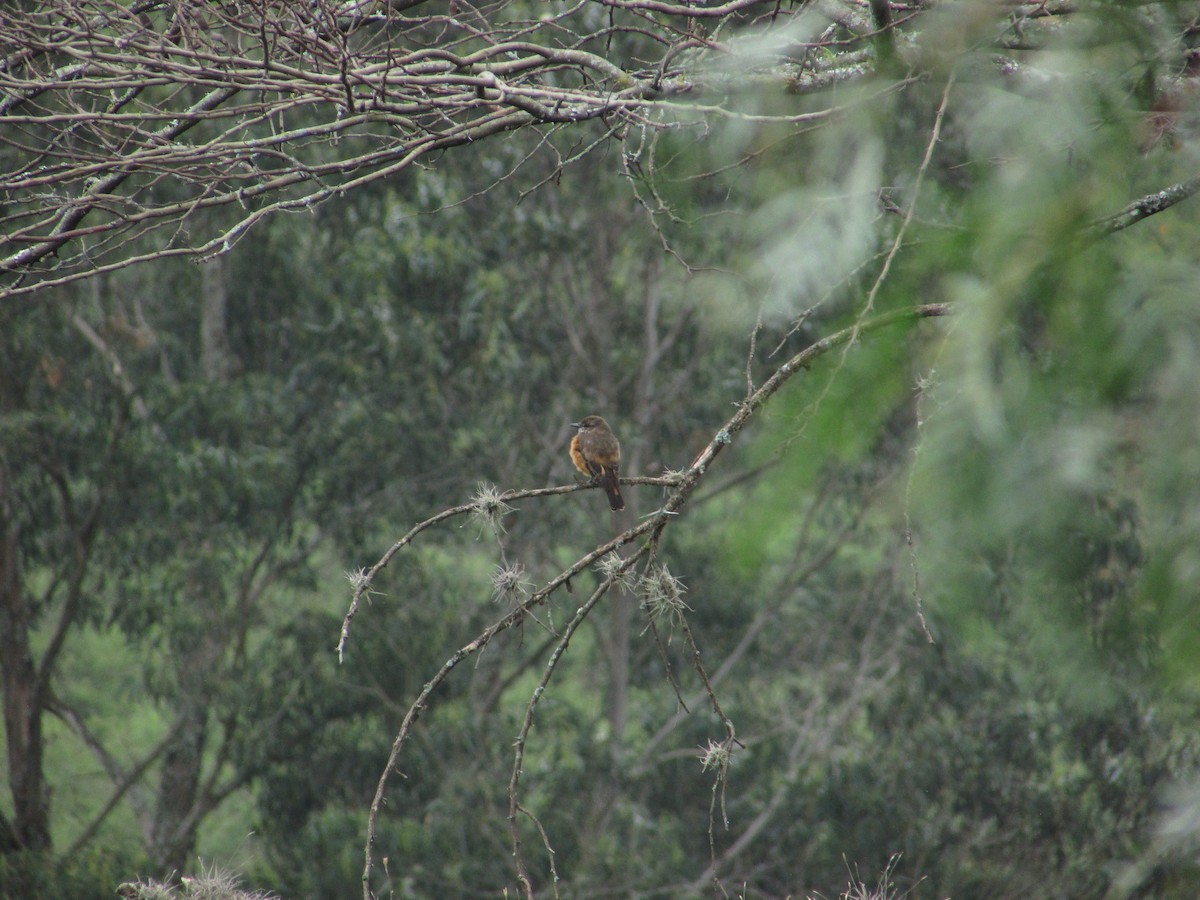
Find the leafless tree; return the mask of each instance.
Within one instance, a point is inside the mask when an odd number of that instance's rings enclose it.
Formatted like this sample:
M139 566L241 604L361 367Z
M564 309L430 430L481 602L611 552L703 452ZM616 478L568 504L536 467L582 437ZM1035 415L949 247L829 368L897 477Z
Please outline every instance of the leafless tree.
M765 0L739 0L711 5L652 0L577 0L552 4L507 0L429 5L419 0L290 3L273 0L195 4L152 0L59 0L50 3L14 4L0 14L0 166L1 298L15 298L141 261L171 256L210 257L227 251L253 225L274 212L299 211L432 158L441 151L519 129L552 129L595 122L584 148L622 138L635 157L647 134L697 116L740 115L735 95L739 83L768 77L789 90L813 89L866 73L875 28L867 11L831 4L824 13ZM205 215L225 206L226 216Z
M574 0L552 4L504 0L432 4L419 0L250 0L197 4L155 0L57 0L47 3L13 3L0 16L0 299L14 298L146 260L172 256L209 257L224 253L253 225L274 212L302 210L435 157L441 151L520 129L548 130L594 122L578 153L612 140L623 141L626 159L639 163L654 132L717 117L757 118L738 96L763 82L792 93L818 92L892 65L921 21L922 4L815 2L784 5L772 0L735 0L707 5L669 0ZM989 36L999 51L1023 49L1039 41L1039 23L1077 13L1070 3L1015 3L1005 25ZM1018 57L997 58L1002 76L1015 81L1025 73ZM809 109L790 118L802 124L828 115L831 110Z

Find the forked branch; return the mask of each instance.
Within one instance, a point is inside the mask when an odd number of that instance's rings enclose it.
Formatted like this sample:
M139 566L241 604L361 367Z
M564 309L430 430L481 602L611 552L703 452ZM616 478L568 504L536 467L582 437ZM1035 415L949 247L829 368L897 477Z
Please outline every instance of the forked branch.
M802 350L780 366L762 386L739 405L737 412L724 424L686 470L674 479L646 479L654 484L669 483L672 487L664 505L638 524L588 552L455 652L422 688L403 719L381 776L369 812L363 876L363 900L373 900L370 882L373 873L377 823L389 781L420 714L427 708L435 691L462 661L486 647L496 636L519 623L537 607L547 603L557 589L611 553L642 538L642 545L624 561L619 571L609 575L578 610L561 637L526 711L526 725L522 735L527 735L540 694L550 680L575 631L620 575L642 559L652 560L666 528L675 521L718 455L787 381L830 351L888 326L948 314L947 304L929 304L875 316L843 329ZM374 575L423 530L477 508L477 502L448 509L417 526L393 545L380 561L369 570L366 584L358 585L344 624L340 649L344 650L350 620ZM516 818L521 811L517 790L524 740L519 742L510 783L510 826L517 855L518 877L526 896L532 896L532 885L521 854ZM723 713L709 683L707 694L725 728L730 753L736 740L731 722ZM507 498L566 493L582 486L570 486L523 492L510 492L499 496ZM698 666L698 651L694 639L688 639ZM700 666L701 678L709 681ZM622 479L625 483L642 479Z

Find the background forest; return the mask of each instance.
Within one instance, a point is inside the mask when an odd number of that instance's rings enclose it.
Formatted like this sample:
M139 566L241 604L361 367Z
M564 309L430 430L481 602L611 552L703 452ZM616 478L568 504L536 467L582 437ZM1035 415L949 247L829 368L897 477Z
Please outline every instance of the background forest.
M0 25L0 645L6 759L0 770L0 897L112 898L120 884L226 872L283 897L631 897L1194 898L1200 875L1200 184L1200 3L840 2L685 4L647 0L179 4L152 2L6 3ZM572 421L601 413L621 438L624 513L576 476L566 453Z

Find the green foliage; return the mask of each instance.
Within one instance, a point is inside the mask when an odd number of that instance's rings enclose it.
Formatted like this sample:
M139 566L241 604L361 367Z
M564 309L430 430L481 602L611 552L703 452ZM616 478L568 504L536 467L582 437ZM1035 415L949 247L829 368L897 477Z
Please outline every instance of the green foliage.
M1147 664L1185 689L1182 658L1169 649L1179 628L1155 609L1175 607L1191 589L1168 581L1144 582L1191 552L1165 546L1155 538L1173 518L1149 473L1170 470L1173 509L1186 483L1188 439L1172 432L1178 413L1163 408L1176 402L1163 378L1193 354L1173 350L1195 342L1194 323L1176 313L1184 294L1175 276L1150 286L1144 276L1150 259L1162 260L1159 234L1130 231L1082 248L1072 236L1081 226L1116 208L1119 202L1101 174L1119 164L1128 145L1129 121L1121 118L1089 130L1078 118L1078 99L1042 97L1051 114L1076 126L1069 142L1081 165L1097 173L1081 183L1071 167L1035 165L1031 158L1047 149L1025 140L1039 124L992 136L989 152L1015 157L994 173L980 173L960 225L969 256L939 251L945 289L960 311L928 356L936 374L921 404L925 415L914 488L931 564L939 573L938 595L954 622L979 639L990 634L999 653L1013 639L1045 663L1045 672L1082 703L1103 702L1112 689L1111 673L1148 675ZM1195 271L1196 257L1180 247L1166 269ZM1172 226L1194 234L1194 221Z
M67 859L31 854L0 854L0 897L4 900L25 900L36 897L69 897L81 900L112 900L117 883L127 880L129 871L137 868L138 858L102 850L95 850Z

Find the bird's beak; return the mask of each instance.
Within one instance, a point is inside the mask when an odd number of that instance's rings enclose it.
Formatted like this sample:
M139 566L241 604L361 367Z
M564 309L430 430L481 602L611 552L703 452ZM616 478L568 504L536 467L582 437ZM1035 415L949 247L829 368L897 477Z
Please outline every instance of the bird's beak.
M570 422L570 427L577 429L581 428L582 427L581 423L575 422L571 423Z

